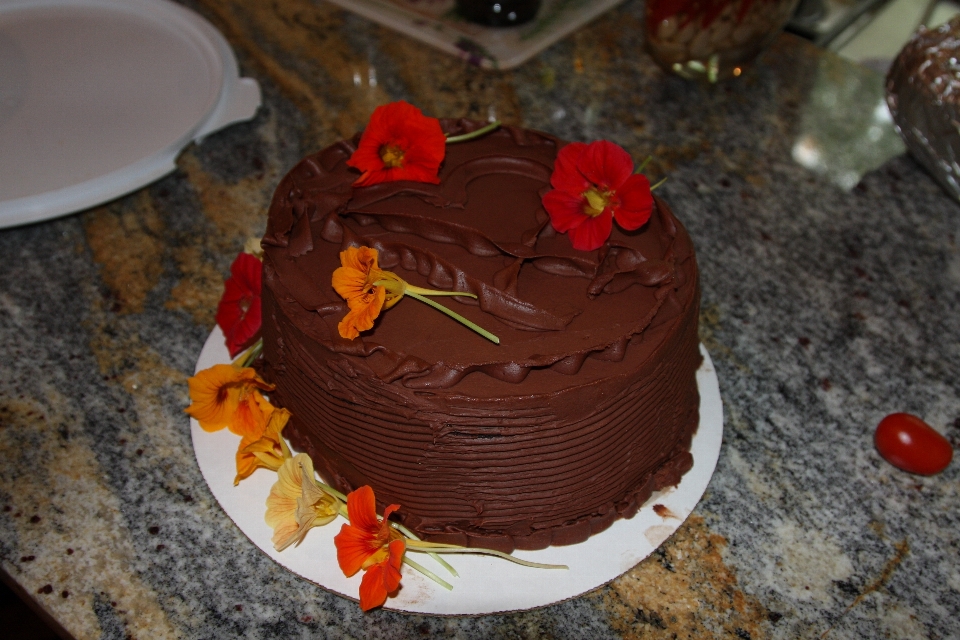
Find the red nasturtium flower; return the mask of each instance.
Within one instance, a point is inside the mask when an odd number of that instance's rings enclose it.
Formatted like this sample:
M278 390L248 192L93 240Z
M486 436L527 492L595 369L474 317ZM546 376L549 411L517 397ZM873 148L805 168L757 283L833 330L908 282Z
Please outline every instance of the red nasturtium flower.
M367 127L362 134L358 147L347 162L349 166L359 169L363 174L354 182L354 186L368 186L390 181L405 180L439 184L438 170L445 156L446 138L437 119L424 116L418 108L403 101L399 101L378 107L373 113Z
M231 358L236 357L240 352L254 344L259 337L261 325L261 284L262 264L260 260L248 253L240 253L231 265L231 277L226 280L224 293L217 308L216 321L223 331Z
M571 143L562 148L557 156L551 182L553 189L544 195L542 201L554 228L561 233L568 233L574 249L589 251L597 249L610 237L613 219L625 230L637 229L648 221L653 207L653 201L649 181L641 174L633 174L633 161L624 149L609 141L601 140L589 144Z
M338 563L347 577L353 576L362 568L365 572L360 587L360 606L365 611L380 606L385 602L388 595L399 587L401 577L400 568L406 547L403 536L389 525L388 518L400 505L391 505L385 508L382 522L377 518L375 496L371 487L363 486L347 495L347 507L350 523L342 525L341 531L334 539L337 550Z

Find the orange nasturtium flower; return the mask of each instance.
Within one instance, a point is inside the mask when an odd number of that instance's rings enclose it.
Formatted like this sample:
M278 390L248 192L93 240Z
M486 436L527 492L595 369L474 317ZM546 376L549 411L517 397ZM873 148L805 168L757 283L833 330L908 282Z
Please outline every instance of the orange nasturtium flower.
M242 438L236 456L237 474L233 485L238 485L240 481L247 478L258 468L265 468L277 472L285 460L291 458L292 454L289 449L281 434L291 415L288 410L281 408L272 412L261 436L257 438L249 435Z
M393 272L381 270L378 265L378 250L368 247L348 247L340 253L341 266L334 271L331 284L338 294L346 300L349 310L338 326L339 335L347 339L356 339L360 332L371 329L381 311L390 308L407 294L437 309L495 343L499 344L499 338L447 308L427 298L426 296L462 296L477 298L475 294L465 292L430 290L410 285Z
M337 550L338 563L347 577L353 576L362 568L365 572L360 587L360 606L365 611L380 606L385 602L388 595L399 587L401 577L400 568L406 547L403 536L389 525L388 518L400 505L391 505L385 508L382 521L377 518L375 496L371 487L363 486L347 495L347 507L350 523L343 525L340 532L334 539Z
M403 281L393 273L382 271L378 265L378 250L363 246L351 247L340 253L341 266L334 271L332 279L333 288L346 300L350 310L338 326L340 335L350 340L359 336L359 332L371 329L381 310L388 309L399 301L403 294Z
M267 507L265 522L275 531L272 540L277 551L282 551L293 544L299 545L310 528L327 524L336 518L340 511L341 502L335 497L322 490L316 483L312 461L308 455L301 453L286 460L279 469L277 482L273 486L266 502Z
M252 368L241 368L226 364L219 364L199 372L195 376L188 379L189 391L192 403L185 411L197 420L205 431L212 432L227 427L232 432L243 437L253 437L257 439L262 435L274 407L263 397L261 391L270 391L275 387L261 379Z

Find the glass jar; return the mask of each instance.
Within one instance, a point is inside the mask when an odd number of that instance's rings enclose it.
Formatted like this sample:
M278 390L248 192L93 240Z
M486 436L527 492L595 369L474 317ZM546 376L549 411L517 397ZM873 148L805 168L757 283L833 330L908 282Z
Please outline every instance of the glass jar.
M799 0L646 0L646 42L648 51L663 68L686 78L705 80L711 82L740 75L746 65L750 62L775 39L794 11Z

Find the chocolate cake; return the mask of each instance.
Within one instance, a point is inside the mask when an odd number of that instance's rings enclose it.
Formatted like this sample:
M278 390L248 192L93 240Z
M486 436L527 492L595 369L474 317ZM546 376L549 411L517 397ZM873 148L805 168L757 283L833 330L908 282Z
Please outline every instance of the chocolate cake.
M354 188L359 172L346 164L360 138L342 141L302 160L280 183L271 206L264 245L263 300L264 375L277 386L270 401L293 412L285 433L295 448L310 454L321 477L344 492L371 484L380 505L401 504L397 519L427 540L508 550L577 543L634 513L655 490L676 484L693 463L689 448L698 424L698 273L691 240L668 206L657 198L650 220L636 232L615 229L599 251L578 251L552 227L542 204L562 141L544 133L505 126L481 138L448 146L437 185L401 181ZM348 306L330 285L341 251L351 246L368 246L378 250L380 265L415 286L474 293L478 298L444 298L451 308L496 335L502 342L496 345L417 300L405 299L379 316L373 329L347 341L336 329ZM440 120L449 135L473 131L482 124L466 120Z

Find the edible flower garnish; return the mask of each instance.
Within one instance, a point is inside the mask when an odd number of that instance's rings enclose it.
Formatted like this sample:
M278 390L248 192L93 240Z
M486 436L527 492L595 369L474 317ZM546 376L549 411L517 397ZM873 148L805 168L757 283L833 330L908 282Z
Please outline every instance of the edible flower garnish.
M261 282L262 262L256 257L248 253L240 253L231 265L231 277L226 280L224 293L217 308L216 321L223 331L231 358L256 342L259 337L261 326Z
M380 312L393 306L405 295L409 295L439 310L495 343L499 344L499 338L451 310L424 296L465 296L476 298L473 293L423 289L410 285L394 273L381 270L378 265L378 250L362 246L349 248L340 253L341 266L333 272L332 284L337 293L346 300L350 310L338 325L339 334L345 339L356 339L360 332L371 329Z
M647 222L651 214L653 205L650 183L646 177L633 171L633 162L629 154L616 144L603 140L588 144L572 143L562 148L557 156L551 180L552 189L543 196L542 201L554 228L561 233L569 233L573 248L590 252L601 247L611 234L613 219L625 230L635 230Z
M287 459L279 469L277 482L273 486L266 502L267 508L265 521L274 531L272 541L277 551L282 551L293 544L299 545L312 527L324 525L334 520L340 512L341 502L335 497L320 488L315 479L312 461L308 455L301 453L291 458Z
M262 434L258 437L249 435L242 438L236 456L237 474L234 481L234 485L247 478L258 468L265 468L276 472L292 454L289 449L281 434L291 415L288 410L282 408L273 410Z
M261 438L274 407L263 397L261 391L268 391L274 388L259 377L254 369L237 367L226 364L219 364L199 372L188 380L189 392L192 404L184 410L197 420L204 430L210 432L217 431L225 427L241 437Z
M362 568L365 572L360 587L360 604L364 612L384 604L388 595L399 587L401 576L400 569L405 549L404 536L389 525L388 518L400 505L391 505L385 508L382 521L377 518L374 491L368 486L363 486L347 495L347 508L350 524L344 524L334 540L337 550L338 564L347 577L353 576Z
M359 169L362 173L353 186L367 186L395 180L408 180L439 184L439 167L444 158L446 141L438 119L424 116L418 108L404 101L397 101L375 109L355 151L347 162L349 166Z
M353 185L357 187L369 186L385 182L403 180L439 184L439 169L445 157L446 144L468 141L484 135L500 126L499 120L472 132L455 136L446 136L443 132L438 119L424 116L420 109L402 100L376 107L356 149L346 163L362 172Z

